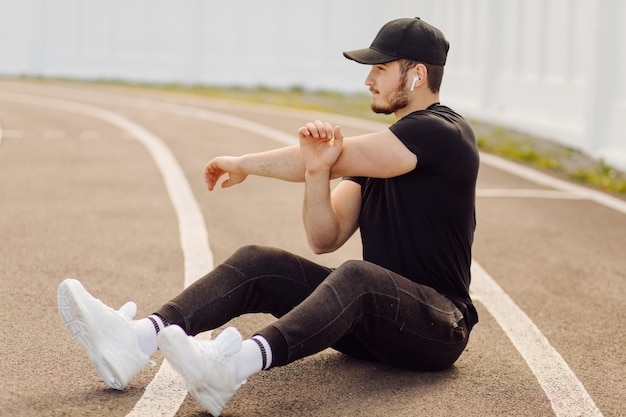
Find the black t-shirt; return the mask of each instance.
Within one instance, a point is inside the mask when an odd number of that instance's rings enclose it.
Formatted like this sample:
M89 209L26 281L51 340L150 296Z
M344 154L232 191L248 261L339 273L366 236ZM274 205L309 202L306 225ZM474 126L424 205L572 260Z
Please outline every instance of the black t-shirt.
M417 158L417 166L413 171L397 177L386 179L355 177L344 178L361 184L362 203L359 220L359 224L363 246L363 259L384 267L418 283L432 287L452 300L465 316L467 325L471 328L478 320L476 311L469 296L471 250L476 223L475 212L475 190L479 159L474 134L468 123L459 115L449 108L436 103L427 109L414 112L404 117L389 128Z

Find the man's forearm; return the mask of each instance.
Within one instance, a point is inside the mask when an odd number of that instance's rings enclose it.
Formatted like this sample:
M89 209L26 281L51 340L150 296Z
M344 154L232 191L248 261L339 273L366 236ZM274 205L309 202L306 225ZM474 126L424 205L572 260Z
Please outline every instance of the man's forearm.
M274 178L294 182L304 182L305 166L299 151L299 147L296 145L259 153L243 155L241 158L241 169L248 175L260 176Z
M333 251L338 247L337 243L341 228L339 221L332 205L329 172L314 173L305 173L305 194L303 208L303 221L305 228L309 245L315 253L319 254Z

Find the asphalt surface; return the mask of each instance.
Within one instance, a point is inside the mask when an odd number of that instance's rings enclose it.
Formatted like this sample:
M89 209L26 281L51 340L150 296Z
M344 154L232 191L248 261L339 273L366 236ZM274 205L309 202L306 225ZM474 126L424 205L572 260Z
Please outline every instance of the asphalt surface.
M108 389L91 366L84 351L63 328L56 309L56 287L64 277L78 277L91 293L116 309L129 299L138 303L140 317L150 313L185 287L186 253L182 250L179 219L165 184L166 177L134 127L139 126L162 142L180 167L201 212L215 265L243 244L252 243L282 247L330 266L361 256L358 236L334 254L315 256L308 249L300 219L302 185L254 177L233 188L206 192L201 169L214 156L268 150L284 144L274 139L295 140L297 128L318 114L159 92L103 86L38 83L0 80L0 254L0 280L3 330L0 339L0 416L107 416L146 415L205 416L194 399L169 400L167 383L158 386L154 401L141 397L159 370L163 357L154 355L156 364L135 377L124 392ZM289 365L255 375L239 390L224 410L223 416L529 416L626 415L626 358L623 325L626 320L626 205L621 197L608 198L538 182L484 158L479 177L474 258L483 269L476 270L474 293L480 318L466 351L451 370L437 373L408 372L381 365L356 361L329 350ZM247 336L273 319L264 315L249 315L232 321ZM327 114L326 120L342 124L345 135L364 133L377 126ZM486 291L485 270L501 293ZM209 268L212 260L194 260Z

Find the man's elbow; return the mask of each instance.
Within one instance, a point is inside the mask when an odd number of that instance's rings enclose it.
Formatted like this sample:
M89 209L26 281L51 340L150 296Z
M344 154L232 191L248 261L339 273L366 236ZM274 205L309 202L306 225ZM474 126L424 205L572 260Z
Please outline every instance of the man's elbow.
M314 254L319 255L327 253L331 253L337 249L336 245L332 244L328 242L320 242L309 239L308 243L310 247Z

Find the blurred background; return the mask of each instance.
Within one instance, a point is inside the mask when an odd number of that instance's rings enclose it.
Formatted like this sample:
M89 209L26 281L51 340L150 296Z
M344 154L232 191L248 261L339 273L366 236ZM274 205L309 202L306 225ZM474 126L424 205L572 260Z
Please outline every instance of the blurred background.
M341 51L367 47L383 24L398 17L419 17L443 30L451 45L442 90L442 101L469 117L535 134L589 154L619 168L626 170L626 85L622 77L626 72L626 2L619 0L321 0L310 1L282 0L89 0L0 0L0 75L160 84L293 88L351 93L366 92L363 82L369 68L344 59Z

